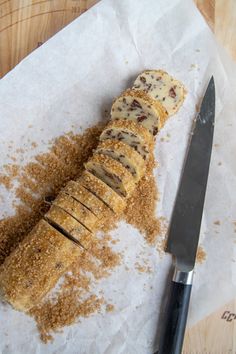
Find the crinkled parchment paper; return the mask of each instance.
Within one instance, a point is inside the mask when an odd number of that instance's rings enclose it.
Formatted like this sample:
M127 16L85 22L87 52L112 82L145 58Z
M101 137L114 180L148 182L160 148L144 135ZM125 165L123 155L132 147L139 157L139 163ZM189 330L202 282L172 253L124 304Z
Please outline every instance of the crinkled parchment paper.
M73 123L77 132L103 119L105 109L110 109L112 99L129 86L140 71L151 68L162 68L183 82L188 90L187 99L178 114L170 119L159 135L155 151L160 166L155 172L160 195L157 213L169 220L177 187L190 127L198 103L212 74L215 78L217 94L216 120L213 152L201 234L201 242L207 254L207 260L196 268L189 318L189 326L218 308L236 295L235 256L235 236L233 222L236 217L236 140L235 136L236 128L235 114L236 110L236 67L218 45L205 22L191 1L174 0L170 1L160 0L104 0L76 20L25 59L19 65L0 81L0 166L9 162L7 155L7 145L10 140L14 140L14 148L23 147L28 138L39 143L38 151L46 151L47 145L40 144L41 140L47 141L70 130ZM143 237L132 227L123 223L113 232L120 235L120 248L125 250L124 262L131 270L126 272L123 266L118 267L110 277L101 281L96 290L102 289L115 306L115 312L94 315L64 330L63 334L57 334L54 342L46 345L40 342L34 321L22 313L0 305L0 353L65 353L116 354L151 353L163 296L165 282L171 261L170 256L158 256L156 251L146 244ZM142 251L154 271L149 274L132 271L137 255ZM5 200L1 204L1 212L12 214L11 200L13 196L2 187L0 191ZM24 164L32 157L26 154ZM220 225L213 224L220 219Z

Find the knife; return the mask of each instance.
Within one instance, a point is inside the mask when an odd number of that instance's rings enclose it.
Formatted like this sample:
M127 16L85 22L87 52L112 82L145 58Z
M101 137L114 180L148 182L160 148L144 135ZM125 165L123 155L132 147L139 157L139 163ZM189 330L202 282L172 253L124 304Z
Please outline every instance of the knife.
M163 331L161 335L158 354L180 354L182 349L190 298L193 277L193 273L198 245L201 222L209 169L213 139L215 110L215 91L214 78L212 77L209 83L201 105L200 111L194 120L188 149L172 215L168 236L166 251L172 254L173 258L174 272L170 287L169 300L164 316Z

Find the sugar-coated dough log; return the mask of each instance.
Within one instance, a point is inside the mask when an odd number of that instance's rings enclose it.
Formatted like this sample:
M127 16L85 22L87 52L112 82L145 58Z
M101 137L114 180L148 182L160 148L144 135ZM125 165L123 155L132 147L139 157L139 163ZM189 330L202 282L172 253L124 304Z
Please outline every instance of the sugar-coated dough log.
M89 248L94 241L95 243L95 236L88 230L78 221L68 213L66 211L55 205L52 205L50 209L45 215L45 217L49 222L63 230L64 233L68 235L68 237L69 237L75 241L76 241L86 249L90 249Z
M133 89L144 91L154 99L160 102L165 108L169 116L174 114L178 111L182 104L184 100L186 95L186 91L183 85L180 81L176 80L166 72L162 70L146 70L140 74L134 82Z
M86 170L93 174L100 179L109 186L117 193L121 196L127 197L131 194L135 187L135 181L131 173L120 163L108 156L101 154L94 154L92 157L85 165Z
M121 141L133 148L142 156L144 160L147 160L149 156L149 153L153 151L154 145L154 139L152 134L148 130L138 123L134 121L122 119L117 119L115 120L111 120L103 131L100 137L100 142L108 139L112 139L116 140Z
M138 181L143 175L145 171L145 162L141 155L132 148L121 141L109 139L101 142L96 149L96 153L100 153L111 157L121 163L134 177L135 181Z
M154 100L151 96L146 94L145 91L128 89L119 96L114 102L111 109L111 119L123 119L132 120L144 126L151 134L156 135L163 125L167 117L167 113L159 101Z
M86 207L78 201L73 198L67 194L63 192L60 192L59 194L53 202L53 205L56 205L63 209L71 215L82 224L90 231L96 231L98 226L98 221L99 219Z
M114 214L113 213L109 207L100 199L94 194L84 187L83 187L81 183L74 181L69 181L63 190L63 191L71 196L80 202L88 208L93 214L97 216L98 219L100 219L107 216Z
M88 171L85 170L77 181L77 182L81 184L95 195L100 199L114 212L118 214L119 214L125 209L126 205L126 200L118 194L110 187L99 178L98 178Z
M1 267L0 278L0 286L1 292L7 301L17 310L26 311L38 304L41 299L53 288L61 275L67 270L71 263L79 257L82 251L81 247L61 234L44 220L41 220L32 230L19 245L6 259Z

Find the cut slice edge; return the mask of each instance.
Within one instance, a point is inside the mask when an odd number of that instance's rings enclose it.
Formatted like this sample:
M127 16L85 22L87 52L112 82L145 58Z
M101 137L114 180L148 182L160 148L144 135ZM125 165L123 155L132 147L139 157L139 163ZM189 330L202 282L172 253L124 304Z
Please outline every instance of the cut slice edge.
M78 221L88 230L92 232L96 231L98 226L98 221L99 219L86 207L81 203L63 191L61 191L55 199L52 204L57 206L61 208L68 213Z
M95 215L100 219L113 213L107 204L106 204L92 192L77 181L69 181L65 187L64 187L63 191L82 204L86 207Z
M128 145L120 141L108 139L101 142L97 147L95 153L99 153L110 157L122 164L133 176L136 182L142 177L145 171L145 161L138 152Z
M112 139L120 141L131 147L141 155L144 160L148 159L150 153L153 151L155 140L153 136L146 128L139 124L134 121L130 120L123 119L119 119L111 120L103 131L100 137L100 141L103 141Z
M123 119L132 120L146 128L149 132L155 136L160 130L168 116L167 112L160 102L154 99L149 95L142 90L129 89L124 92L117 98L115 100L112 106L111 113L111 119Z
M72 236L64 229L55 222L47 217L47 215L44 215L43 220L48 223L51 227L61 234L62 236L67 238L68 239L72 242L76 244L77 246L82 248L83 249L84 249L83 245L76 239Z
M63 230L63 232L76 242L80 244L84 248L88 250L94 242L98 242L94 234L84 227L84 225L82 224L71 215L63 209L53 204L49 211L45 214L44 218L50 223L53 223Z
M80 183L87 189L91 192L98 198L106 204L114 213L119 214L125 209L126 205L126 200L118 194L116 192L100 179L91 173L89 171L85 170L76 182Z
M183 84L170 75L164 70L146 70L140 73L134 82L133 89L145 91L151 97L155 100L160 102L165 108L169 116L173 115L179 110L183 103L187 93L187 91Z
M133 191L135 187L135 181L132 175L122 164L110 157L102 154L94 154L92 157L85 165L86 170L87 170L105 183L110 187L118 194L122 197L128 197Z

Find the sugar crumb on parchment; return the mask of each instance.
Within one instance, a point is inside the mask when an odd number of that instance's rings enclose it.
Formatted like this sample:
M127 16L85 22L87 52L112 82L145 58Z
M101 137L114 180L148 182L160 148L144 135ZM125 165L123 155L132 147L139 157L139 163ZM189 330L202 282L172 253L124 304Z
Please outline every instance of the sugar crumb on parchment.
M112 304L107 304L106 307L106 312L113 312L115 308L116 307Z
M147 265L141 264L139 262L135 262L135 269L140 273L152 273L152 269L151 267Z
M68 133L51 141L51 146L47 153L39 154L30 162L22 166L14 164L9 164L0 177L0 183L4 182L10 188L15 188L15 193L17 198L14 202L15 215L4 219L0 221L0 265L4 260L49 209L50 203L44 202L49 198L53 199L64 185L70 180L78 177L83 169L83 163L87 161L98 141L99 136L104 126L100 124L86 130L83 134ZM94 294L90 285L97 282L102 278L109 276L114 268L122 263L122 254L113 250L111 246L119 241L111 238L109 231L115 228L119 218L114 216L114 220L110 220L102 229L104 236L99 244L94 245L91 249L90 253L86 252L71 266L56 294L47 297L35 307L31 309L29 313L36 321L42 340L46 342L53 339L53 332L57 332L65 326L78 322L80 318L88 316L98 311L112 310L112 305L106 305L103 298ZM128 205L122 218L135 227L142 233L148 244L155 245L162 230L162 221L156 218L155 213L158 196L153 170L155 164L153 156L149 162L146 175L139 183L136 190L129 200ZM24 154L24 149L18 148L15 153ZM145 271L151 271L148 266L144 263ZM19 183L16 187L13 185L15 180ZM139 270L144 270L141 265ZM128 266L124 267L128 272Z
M196 261L197 263L202 264L206 259L206 253L202 246L200 245L197 250Z

